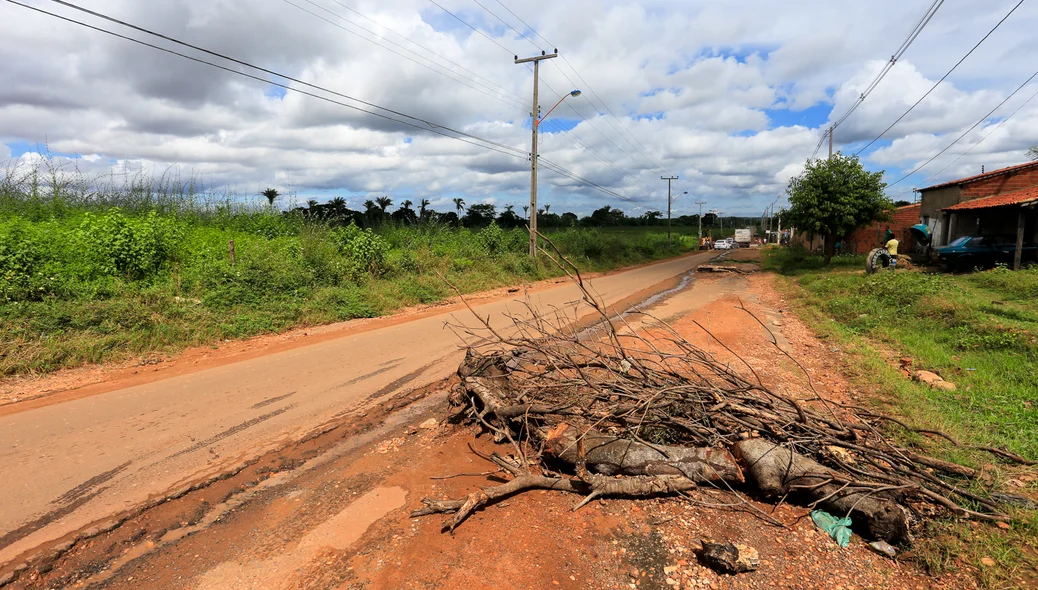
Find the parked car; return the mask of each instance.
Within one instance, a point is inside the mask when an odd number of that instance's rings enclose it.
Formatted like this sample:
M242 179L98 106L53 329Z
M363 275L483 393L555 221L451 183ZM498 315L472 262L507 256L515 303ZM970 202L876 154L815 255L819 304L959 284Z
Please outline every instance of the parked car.
M1014 261L1016 246L1015 236L967 236L958 238L946 246L937 249L939 259L949 270L968 271L977 268L990 268L998 264L1012 265ZM1038 262L1038 244L1024 242L1021 263L1030 265Z
M714 249L719 250L729 250L735 248L735 242L733 238L725 238L714 243Z

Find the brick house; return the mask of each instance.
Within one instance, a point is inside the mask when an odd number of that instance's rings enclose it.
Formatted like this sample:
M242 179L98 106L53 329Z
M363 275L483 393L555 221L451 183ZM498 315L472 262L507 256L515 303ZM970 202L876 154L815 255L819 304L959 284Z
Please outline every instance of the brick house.
M1027 191L1038 186L1038 160L1005 168L920 189L921 197L920 222L928 226L933 237L931 246L938 247L945 245L962 236L983 235L1015 235L1023 223L1025 239L1035 240L1034 205Z
M887 230L891 230L899 241L899 252L907 254L916 250L916 240L908 229L919 223L920 217L921 203L898 207L887 222L875 222L848 235L841 243L841 252L853 254L864 254L881 245Z

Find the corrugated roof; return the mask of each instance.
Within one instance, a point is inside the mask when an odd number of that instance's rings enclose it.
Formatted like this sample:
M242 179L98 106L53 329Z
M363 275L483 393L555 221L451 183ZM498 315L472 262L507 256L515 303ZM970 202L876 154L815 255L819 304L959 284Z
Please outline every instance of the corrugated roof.
M1028 168L1033 167L1038 167L1038 161L1034 161L1016 165L973 176L947 182L920 189L919 191L925 191L952 186L965 184Z
M949 211L957 211L972 210L1014 205L1024 205L1033 202L1038 202L1038 185L1024 189L964 202L948 207L942 210Z

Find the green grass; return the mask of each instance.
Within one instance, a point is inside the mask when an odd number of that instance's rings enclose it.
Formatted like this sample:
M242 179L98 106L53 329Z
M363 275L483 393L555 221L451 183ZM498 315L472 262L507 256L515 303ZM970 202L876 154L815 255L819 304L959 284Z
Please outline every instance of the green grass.
M503 230L495 226L474 230L429 223L413 225L384 224L372 230L334 226L266 208L129 195L108 201L60 193L18 192L0 184L0 375L43 373L66 367L124 359L151 352L176 352L184 347L344 320L388 314L402 307L443 300L453 294L439 277L440 273L465 293L556 276L560 273L547 258L531 259L526 255L528 235L523 229ZM665 229L641 228L631 232L570 229L553 231L550 238L583 270L600 271L681 254L694 246L695 238L675 236L673 247L667 249ZM228 244L234 240L236 264L229 261Z
M862 402L898 416L914 427L943 430L966 445L998 446L1033 460L1038 459L1038 298L1038 270L1014 272L1003 268L968 275L934 274L902 270L865 275L863 257L839 257L826 269L820 257L795 249L772 249L764 252L763 267L784 275L778 283L797 312L813 329L839 349ZM925 566L940 572L963 560L977 567L986 587L1020 584L1015 577L1030 567L1032 579L1038 553L1038 511L1017 510L1010 531L948 519L929 523L929 533L916 552ZM999 462L989 454L962 449L894 430L907 442L942 457L985 470L1000 485L1022 470ZM914 368L934 371L958 386L954 392L937 391L907 379L897 368L898 357L912 358ZM996 567L981 565L984 557L996 560ZM1038 488L1032 481L1031 492Z

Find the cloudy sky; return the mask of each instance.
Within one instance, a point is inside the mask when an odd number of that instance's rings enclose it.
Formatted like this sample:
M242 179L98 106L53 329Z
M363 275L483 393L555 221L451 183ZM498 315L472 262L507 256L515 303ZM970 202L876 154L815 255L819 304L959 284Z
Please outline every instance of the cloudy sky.
M444 211L453 197L519 206L528 201L532 70L512 60L557 47L562 57L542 63L541 104L544 112L574 87L584 94L566 99L541 128L541 203L585 213L609 203L633 215L666 207L666 175L678 175L675 214L693 212L696 199L727 213L759 214L812 156L825 128L853 104L931 5L932 0L670 0L666 1L554 0L71 0L75 4L338 93L331 94L121 27L47 0L18 1L258 76L252 80L31 11L6 0L0 3L0 161L29 163L42 145L56 158L74 158L84 174L175 171L249 198L269 186L303 199L344 196L352 207L383 193L399 201L429 198ZM1038 51L1038 1L1026 2L913 112L860 155L868 169L885 170L890 184L925 162L985 116L1034 73ZM1019 0L947 0L895 67L835 134L837 149L850 154L865 146L931 87L1013 7ZM912 188L1024 161L1027 147L1038 143L1038 97L1037 77L955 146L887 192L910 201ZM468 143L431 132L428 125L343 98L343 94L432 123L442 133L465 132ZM283 89L271 81L391 117L387 119ZM549 164L606 188L600 191L551 170Z

